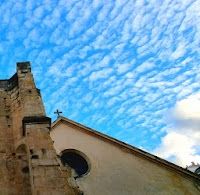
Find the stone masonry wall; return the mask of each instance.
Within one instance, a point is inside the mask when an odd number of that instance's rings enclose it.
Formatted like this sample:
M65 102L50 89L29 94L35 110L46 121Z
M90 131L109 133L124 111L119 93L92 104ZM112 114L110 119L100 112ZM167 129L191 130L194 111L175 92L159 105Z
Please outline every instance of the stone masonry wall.
M10 80L0 80L0 178L0 194L29 194L40 195L47 194L58 195L65 194L72 195L79 194L78 189L71 187L68 181L70 177L70 170L66 170L62 165L57 157L53 147L53 143L49 135L51 119L46 116L39 90L36 88L29 63L17 63L17 72Z
M14 177L15 173L15 169L14 167L16 163L16 161L12 154L14 151L14 142L12 132L12 128L10 115L11 111L10 110L10 106L9 102L10 98L9 94L3 89L0 89L0 178L1 176L0 183L0 194L16 194L17 192L16 188L12 187L15 185L15 181Z

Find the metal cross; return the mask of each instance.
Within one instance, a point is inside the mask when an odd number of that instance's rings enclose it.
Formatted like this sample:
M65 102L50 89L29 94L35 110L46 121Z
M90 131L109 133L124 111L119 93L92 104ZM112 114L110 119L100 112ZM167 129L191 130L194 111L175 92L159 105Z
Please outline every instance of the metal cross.
M55 114L57 114L57 118L59 118L61 113L63 113L57 109L54 113Z

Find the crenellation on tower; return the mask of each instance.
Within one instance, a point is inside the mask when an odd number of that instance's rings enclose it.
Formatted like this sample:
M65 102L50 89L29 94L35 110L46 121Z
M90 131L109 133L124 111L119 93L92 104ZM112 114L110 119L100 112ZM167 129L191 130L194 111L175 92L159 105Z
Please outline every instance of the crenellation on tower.
M31 66L29 61L25 62L17 62L17 72L20 71L22 72L20 73L24 73L31 72Z
M16 72L10 79L8 79L0 80L0 89L2 90L9 91L18 86L18 76Z

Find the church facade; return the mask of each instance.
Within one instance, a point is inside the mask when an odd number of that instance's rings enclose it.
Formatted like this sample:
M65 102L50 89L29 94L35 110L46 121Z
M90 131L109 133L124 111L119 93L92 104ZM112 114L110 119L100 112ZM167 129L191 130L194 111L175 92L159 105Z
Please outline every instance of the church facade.
M74 186L78 186L81 191L88 195L135 195L159 195L195 195L200 194L200 176L196 174L160 158L108 136L68 119L64 117L59 117L52 125L50 133L52 139L57 153L61 159L62 163L71 166L78 173L72 174L74 182ZM72 154L83 157L86 160L79 160L80 164L73 158ZM84 170L81 173L79 169Z
M200 193L200 179L199 175L177 166L171 163L131 146L63 117L59 117L54 123L51 123L51 119L46 116L40 92L35 85L29 62L17 63L17 72L9 79L0 81L0 173L1 177L0 182L0 194L5 195L27 195L31 194L36 195L95 195L104 195L163 194L189 194L194 195Z

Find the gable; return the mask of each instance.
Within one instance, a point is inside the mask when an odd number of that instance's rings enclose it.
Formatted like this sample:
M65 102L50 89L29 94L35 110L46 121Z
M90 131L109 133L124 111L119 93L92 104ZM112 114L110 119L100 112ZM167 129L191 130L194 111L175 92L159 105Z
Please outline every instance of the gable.
M157 193L159 189L165 189L168 185L172 186L171 190L177 192L180 190L188 190L188 185L190 190L195 190L193 183L194 180L198 179L199 176L193 177L194 174L187 171L182 172L182 168L176 168L176 165L169 166L168 164L164 164L154 156L138 149L125 144L102 134L95 131L93 133L91 129L85 129L79 124L66 120L61 120L52 126L51 136L54 141L54 145L57 152L59 154L66 149L75 149L84 153L88 158L91 164L91 170L89 174L77 181L81 184L83 191L88 192L88 194L98 194L95 190L104 188L104 193L108 195L108 190L112 185L112 194L128 194L139 185L143 189L136 189L140 191L141 190L147 191L152 190L152 193ZM174 186L174 180L179 185ZM122 187L126 184L126 190ZM86 187L90 185L89 189ZM94 178L96 183L93 182ZM152 185L154 189L152 189Z

